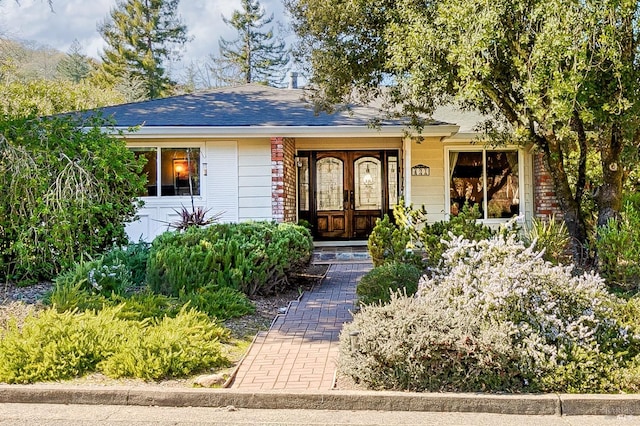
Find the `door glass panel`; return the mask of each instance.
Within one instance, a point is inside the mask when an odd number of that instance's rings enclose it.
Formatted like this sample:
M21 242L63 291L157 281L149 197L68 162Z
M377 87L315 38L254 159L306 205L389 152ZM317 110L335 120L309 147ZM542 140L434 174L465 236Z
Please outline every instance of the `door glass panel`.
M398 168L397 170L398 162L397 157L391 155L388 159L388 173L387 171L388 179L389 207L391 210L398 202Z
M343 162L339 159L331 157L327 157L317 161L316 165L317 187L317 210L322 211L328 211L343 210L343 195L344 171Z
M381 161L373 157L364 157L355 161L354 171L355 183L355 210L380 210L382 205L381 198Z
M309 211L309 159L306 157L299 157L297 161L298 161L298 167L299 173L298 177L299 187L299 209L302 211Z

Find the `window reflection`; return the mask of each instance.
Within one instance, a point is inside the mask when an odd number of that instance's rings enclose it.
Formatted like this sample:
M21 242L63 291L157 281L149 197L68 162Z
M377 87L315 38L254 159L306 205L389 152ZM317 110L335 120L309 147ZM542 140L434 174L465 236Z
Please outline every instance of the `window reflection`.
M451 214L456 215L465 204L478 206L483 218L508 218L519 214L520 208L518 151L477 151L473 152L451 151L449 155L450 173L450 208Z
M200 148L161 148L159 151L157 147L130 147L137 159L143 157L147 160L142 172L147 178L147 190L139 196L160 196L195 195L200 195Z

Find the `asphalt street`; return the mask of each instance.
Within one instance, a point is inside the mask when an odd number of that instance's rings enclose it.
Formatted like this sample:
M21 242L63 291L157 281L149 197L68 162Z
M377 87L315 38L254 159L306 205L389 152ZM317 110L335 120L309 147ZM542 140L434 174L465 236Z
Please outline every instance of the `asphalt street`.
M5 403L0 405L0 426L40 425L45 426L80 425L245 425L426 425L451 426L455 425L492 426L510 425L527 426L619 426L640 425L640 416L558 416L508 415L477 413L436 413L414 412L365 411L238 409L233 407L207 408L188 407L184 408L162 407L86 405L26 404Z

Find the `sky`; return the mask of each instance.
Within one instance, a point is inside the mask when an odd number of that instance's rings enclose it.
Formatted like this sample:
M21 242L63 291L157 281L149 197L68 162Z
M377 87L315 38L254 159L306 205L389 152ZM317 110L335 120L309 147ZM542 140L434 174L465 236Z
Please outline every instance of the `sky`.
M53 12L48 5L47 0L0 0L0 36L4 38L23 40L54 48L64 52L68 51L74 39L78 40L83 47L83 53L91 57L98 58L105 45L103 40L96 27L107 18L111 9L116 6L117 0L53 0ZM223 22L222 15L230 19L234 10L241 9L241 0L183 0L179 3L178 13L193 40L186 44L182 60L172 68L178 76L190 62L205 61L211 53L218 53L218 41L221 36L228 40L237 39L237 33ZM287 20L281 0L260 0L261 4L266 11L267 16L274 14L273 26L276 21L286 25Z

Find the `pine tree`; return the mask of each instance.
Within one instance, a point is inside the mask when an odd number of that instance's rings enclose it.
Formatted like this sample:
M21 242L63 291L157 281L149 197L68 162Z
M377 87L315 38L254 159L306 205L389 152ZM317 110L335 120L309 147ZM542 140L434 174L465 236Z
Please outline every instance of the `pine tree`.
M62 59L60 61L57 66L57 71L60 76L73 82L77 83L86 78L89 74L91 67L89 60L82 52L82 48L78 40L75 38L66 56Z
M119 0L116 7L111 10L109 19L99 26L99 30L108 45L102 56L102 72L115 83L129 77L138 78L144 81L147 97L152 99L165 95L175 84L167 75L162 62L179 58L180 50L189 39L186 27L175 14L179 0Z
M277 85L282 82L286 73L285 67L289 62L289 55L285 47L285 43L275 37L272 29L261 30L273 21L273 14L265 19L265 11L257 0L242 0L242 11L235 10L230 20L223 16L224 22L237 30L239 37L231 42L221 38L219 42L220 58L212 58L214 62L214 74L219 75L229 84L258 82L273 85Z

